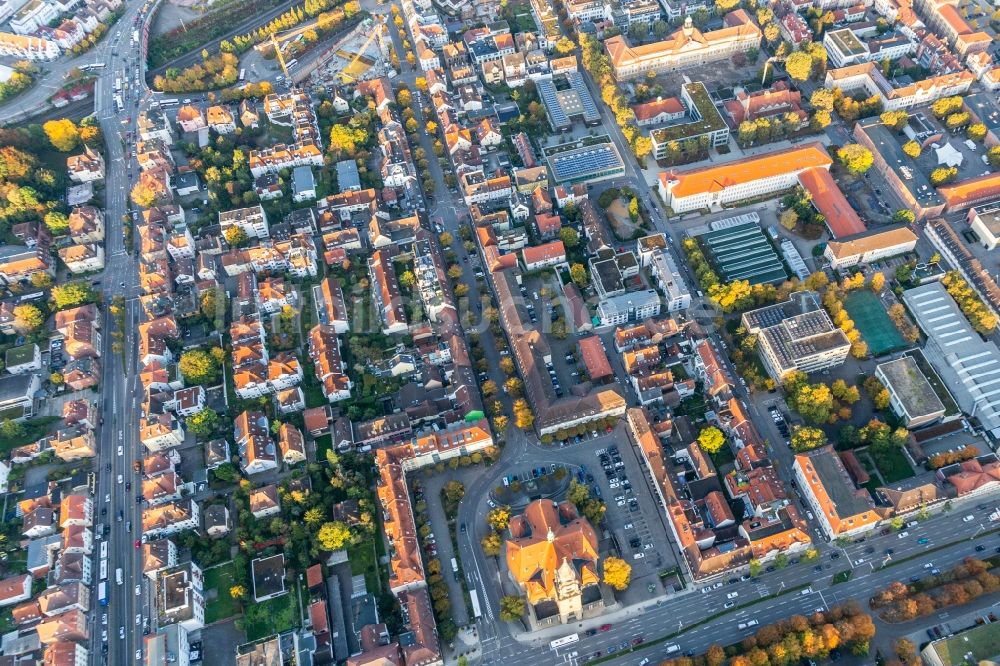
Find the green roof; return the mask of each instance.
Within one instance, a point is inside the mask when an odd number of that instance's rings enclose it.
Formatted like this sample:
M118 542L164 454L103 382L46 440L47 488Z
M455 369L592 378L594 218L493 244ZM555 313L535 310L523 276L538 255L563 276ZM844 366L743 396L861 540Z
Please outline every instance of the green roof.
M36 347L34 344L24 344L22 345L13 347L7 350L5 357L5 363L7 367L13 367L29 363L33 361Z
M693 108L688 109L690 115L697 119L691 122L675 125L651 131L650 136L655 143L660 144L672 141L693 138L726 129L727 125L718 111L703 83L698 82L684 84L682 88L685 96L691 103Z

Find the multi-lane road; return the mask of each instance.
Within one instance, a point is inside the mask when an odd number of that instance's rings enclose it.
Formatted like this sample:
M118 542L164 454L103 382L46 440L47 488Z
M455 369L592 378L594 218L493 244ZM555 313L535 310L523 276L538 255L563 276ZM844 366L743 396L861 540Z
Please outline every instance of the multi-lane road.
M106 306L103 328L103 366L102 415L96 507L100 523L109 525L108 606L92 613L93 662L120 665L141 662L144 620L152 623L148 585L142 573L139 550L134 545L142 533L141 504L135 498L142 493L140 477L133 469L133 463L144 456L139 439L139 389L136 368L136 330L140 320L137 264L125 246L122 219L129 214L128 196L138 172L132 145L124 140L128 132L136 129L137 106L148 93L144 83L144 63L140 45L132 41L133 30L141 29L153 4L143 13L144 3L136 1L127 5L124 16L98 50L97 61L105 63L95 87L95 111L107 144L106 205L106 266L101 287L108 305L116 297L123 297L125 310L122 352L112 350L112 333L119 326ZM130 83L122 95L125 108L121 113L116 107L114 81L119 78ZM96 649L105 630L107 634L107 652L101 662L103 649Z

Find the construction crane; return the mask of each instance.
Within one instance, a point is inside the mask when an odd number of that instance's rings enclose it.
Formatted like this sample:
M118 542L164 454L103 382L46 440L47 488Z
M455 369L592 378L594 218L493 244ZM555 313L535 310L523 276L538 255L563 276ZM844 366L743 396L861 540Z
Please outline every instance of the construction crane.
M359 49L355 56L342 69L340 73L341 82L345 84L356 82L358 79L350 74L348 72L362 57L371 43L377 39L381 40L383 36L383 32L386 28L383 18L379 17L371 34ZM379 52L381 55L381 48Z
M284 74L285 79L291 83L289 72L281 49L276 39L274 31L270 35L270 41L273 47L281 68Z

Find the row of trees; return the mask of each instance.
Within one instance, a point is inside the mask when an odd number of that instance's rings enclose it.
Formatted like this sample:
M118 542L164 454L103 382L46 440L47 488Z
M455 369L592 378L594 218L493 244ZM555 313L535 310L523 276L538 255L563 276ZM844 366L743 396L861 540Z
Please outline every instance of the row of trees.
M941 280L947 291L955 300L976 331L983 335L989 335L997 326L997 318L983 302L979 296L968 284L957 271L949 271Z
M890 306L887 311L888 316L902 336L908 343L914 343L918 341L920 335L918 327L913 324L906 312L905 308L902 304L897 302Z
M845 279L838 285L829 285L823 295L822 302L832 320L844 333L851 344L850 354L859 359L864 358L868 353L868 345L862 338L849 314L843 304L844 292L851 290L861 288L865 285L865 275L859 272ZM885 279L883 273L877 272L872 277L870 284L872 290L878 293L883 288Z
M157 91L176 93L196 92L222 88L233 85L238 80L239 59L236 55L224 52L214 56L210 55L207 50L202 50L202 62L194 64L182 70L175 68L168 68L164 75L159 75L154 78L153 86Z
M741 147L764 144L783 139L799 130L802 125L802 119L794 111L770 117L762 117L755 120L745 120L738 126L736 139Z
M907 585L897 581L875 594L869 601L872 608L881 609L880 616L888 621L901 622L929 615L946 608L967 603L984 595L1000 591L1000 578L990 571L991 567L987 562L970 557L949 571L922 579L919 584Z
M718 645L712 645L705 654L694 657L679 657L661 662L661 666L771 666L785 666L799 663L802 659L825 660L835 650L848 650L859 657L868 654L871 639L875 636L876 630L871 618L853 601L821 613L817 612L810 616L796 615L771 625L764 626L755 634L725 649Z
M600 88L602 100L607 104L614 114L624 136L629 143L637 159L641 162L652 152L652 140L640 132L632 109L628 99L623 93L614 78L610 60L600 41L588 34L580 33L578 38L583 64Z
M977 457L979 453L978 449L972 445L966 445L956 450L944 452L932 455L927 459L927 466L931 469L936 469Z

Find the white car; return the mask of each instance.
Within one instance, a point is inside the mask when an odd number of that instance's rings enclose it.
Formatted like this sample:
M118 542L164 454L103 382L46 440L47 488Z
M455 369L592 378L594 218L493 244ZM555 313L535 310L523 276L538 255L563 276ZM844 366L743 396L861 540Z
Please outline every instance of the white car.
M633 559L638 560L638 559L642 559L646 556L645 555L644 553L636 553L633 555Z
M137 584L135 586L135 595L140 597L141 593L141 585ZM137 618L139 617L138 615Z
M633 529L634 527L633 523L628 523L623 526L623 529Z
M626 504L627 503L623 500L619 500L621 501L617 501L617 506L622 507L624 507Z
M738 592L732 592L727 594L727 599L734 599L738 597Z
M706 586L700 589L702 594L706 594L710 592L712 588L710 587L712 586Z
M902 539L907 537L908 536L909 536L907 531L903 531L899 533L897 538Z
M962 518L963 522L970 522L974 520L975 519L974 515L969 514Z
M117 450L118 454L118 456L123 456L124 451L122 445L119 445Z
M137 662L142 660L142 651L141 649L137 649L135 654Z
M141 623L141 614L137 614L135 617L135 623L136 625L140 625Z
M726 609L730 609L734 607L736 605L734 601L729 601L724 604L724 608Z

